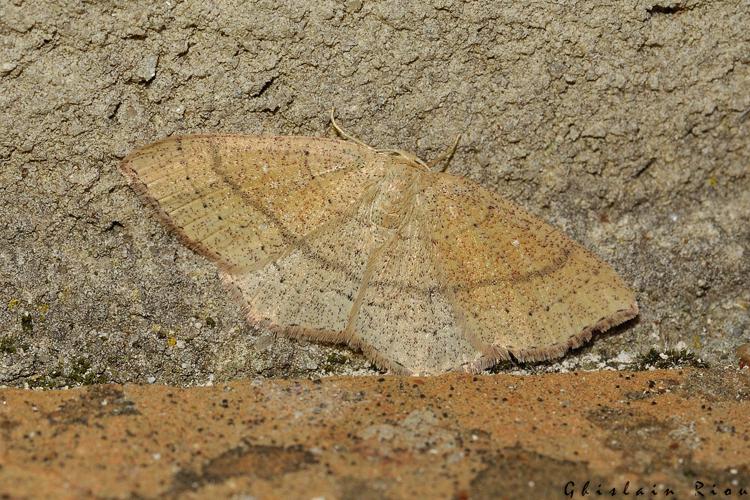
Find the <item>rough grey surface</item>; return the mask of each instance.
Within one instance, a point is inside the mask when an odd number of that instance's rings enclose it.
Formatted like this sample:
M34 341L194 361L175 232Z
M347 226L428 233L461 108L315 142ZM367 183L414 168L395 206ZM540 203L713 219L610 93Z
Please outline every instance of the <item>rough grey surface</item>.
M191 384L245 376L371 372L369 364L356 352L274 337L247 325L221 286L214 265L181 246L140 203L116 168L120 159L133 148L174 133L229 131L248 134L326 134L328 109L335 104L342 124L370 144L411 150L423 158L434 157L460 132L464 136L450 169L494 189L559 227L611 263L636 288L642 312L638 320L547 369L629 362L651 349L687 349L714 364L734 364L734 347L750 339L750 116L750 5L749 1L517 2L510 4L440 0L416 4L360 0L309 2L94 2L5 2L0 5L0 383L50 386L103 380Z

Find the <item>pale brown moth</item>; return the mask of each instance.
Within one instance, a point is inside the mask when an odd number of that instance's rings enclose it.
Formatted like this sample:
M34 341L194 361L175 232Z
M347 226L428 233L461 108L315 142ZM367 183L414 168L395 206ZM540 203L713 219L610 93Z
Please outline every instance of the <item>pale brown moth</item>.
M346 344L360 349L378 365L398 373L435 374L458 369L478 371L512 356L519 360L553 360L590 339L594 332L603 331L634 317L639 313L634 294L610 266L551 226L468 179L431 169L430 165L405 152L376 150L358 141L310 137L276 137L212 134L174 137L140 148L123 160L121 167L136 190L184 244L217 263L225 282L235 291L249 322L283 334Z

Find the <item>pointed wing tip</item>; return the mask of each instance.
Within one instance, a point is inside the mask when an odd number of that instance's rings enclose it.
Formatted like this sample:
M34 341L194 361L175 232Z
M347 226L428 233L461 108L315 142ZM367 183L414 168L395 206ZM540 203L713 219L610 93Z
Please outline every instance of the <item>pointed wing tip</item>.
M632 312L632 316L629 319L635 318L639 313L640 311L639 306L635 300L633 300L630 306L630 311Z
M147 196L148 189L144 181L140 177L136 163L143 158L145 153L154 146L170 140L169 138L158 142L145 145L134 149L129 153L119 162L118 167L119 171L125 176L130 186L140 195Z

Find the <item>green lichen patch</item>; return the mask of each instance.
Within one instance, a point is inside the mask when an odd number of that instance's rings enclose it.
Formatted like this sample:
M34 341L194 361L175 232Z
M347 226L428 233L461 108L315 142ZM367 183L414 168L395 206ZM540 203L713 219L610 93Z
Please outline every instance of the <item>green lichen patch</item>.
M341 366L345 366L349 363L350 359L346 356L337 352L330 352L326 357L325 361L321 366L323 370L330 373L335 371L340 370Z
M697 357L694 353L684 349L680 350L667 349L666 351L660 352L652 348L646 353L639 356L634 364L637 370L658 369L666 369L689 366L699 368L708 368L709 364Z
M52 370L34 379L29 381L29 385L34 388L55 389L70 386L83 386L99 384L104 384L109 382L109 377L103 371L94 369L88 359L81 357L74 359L68 371L61 367Z
M33 330L33 320L32 315L28 312L23 312L21 315L21 328L24 333L31 333Z
M18 339L13 336L7 335L0 338L0 354L15 354L20 347L20 343Z
M107 377L103 373L99 373L92 369L90 362L84 358L77 358L74 362L72 368L67 377L69 381L73 382L78 385L89 385L105 383L107 382Z

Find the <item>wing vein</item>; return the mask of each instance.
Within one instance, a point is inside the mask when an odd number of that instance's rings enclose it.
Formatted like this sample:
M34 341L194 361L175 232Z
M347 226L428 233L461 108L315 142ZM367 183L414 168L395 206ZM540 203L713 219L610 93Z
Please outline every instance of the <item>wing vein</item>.
M311 249L307 243L308 241L332 227L340 225L355 214L360 206L369 198L373 195L372 188L368 186L363 194L348 206L346 210L324 223L317 226L310 231L300 236L293 236L294 240L282 249L259 262L254 266L245 270L248 272L255 272L277 261L297 248L302 248L306 253L327 265L338 269L340 266L326 258L319 255Z
M375 267L385 253L401 236L402 231L412 217L415 204L416 193L415 186L411 185L409 209L394 232L385 242L372 252L368 259L365 269L361 279L360 287L354 300L348 316L347 325L344 331L344 336L351 342L355 335L354 331L355 323L361 309L362 303L369 286L371 278L375 271Z

